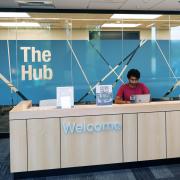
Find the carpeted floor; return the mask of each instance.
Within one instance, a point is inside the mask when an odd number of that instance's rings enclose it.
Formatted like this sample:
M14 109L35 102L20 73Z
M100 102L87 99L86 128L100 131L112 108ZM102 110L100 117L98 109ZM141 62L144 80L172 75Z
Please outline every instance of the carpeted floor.
M0 133L8 133L9 131L9 110L12 108L10 107L0 107Z
M172 164L170 165L156 166L141 168L125 169L110 171L97 172L72 175L55 176L38 178L27 178L25 179L34 180L180 180L180 164ZM10 170L9 149L9 139L0 139L0 180L9 180L13 179L13 175L11 173L10 175Z
M0 139L0 180L9 180L13 179L13 177L10 173L10 159L9 144L9 139Z

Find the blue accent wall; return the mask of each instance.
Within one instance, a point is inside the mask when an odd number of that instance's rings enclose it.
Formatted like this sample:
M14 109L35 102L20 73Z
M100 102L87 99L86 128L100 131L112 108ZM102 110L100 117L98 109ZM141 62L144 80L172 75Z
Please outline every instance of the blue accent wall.
M89 89L88 85L66 41L62 40L22 40L14 41L9 41L10 60L11 64L12 82L25 96L33 101L33 103L37 103L42 99L56 98L56 86L69 86L73 85L75 88L75 101L78 101L80 97L84 95ZM134 68L140 69L141 77L140 81L145 83L149 87L152 97L162 97L165 92L176 82L167 63L168 62L178 80L179 79L180 73L180 59L179 61L180 53L180 41L159 40L161 41L147 41L137 52L128 66L122 77L125 82L127 82L126 74L129 69ZM92 86L110 71L108 67L92 46L90 46L89 41L83 40L72 40L72 46L77 57L89 81ZM93 40L91 41L109 63L113 67L137 47L140 41L136 40ZM53 75L52 80L27 80L22 80L22 67L24 64L27 68L30 64L36 71L44 65L52 69ZM35 47L36 50L40 50L41 54L45 50L49 50L51 53L51 61L47 62L32 62L32 55L30 49L28 52L28 62L24 63L24 51L20 49L22 47ZM10 79L9 73L8 54L8 50L7 41L0 41L0 72L8 79ZM8 105L12 103L12 99L15 104L21 100L17 95L11 92L11 91L4 82L0 81L0 105ZM116 77L113 73L101 84L111 84L115 81ZM179 96L180 92L180 88L177 88L170 96ZM113 91L114 97L118 89L122 83L119 81ZM94 101L94 97L90 95L83 100ZM117 70L117 73L120 73L125 64L124 62ZM157 43L158 43L160 48L158 48Z

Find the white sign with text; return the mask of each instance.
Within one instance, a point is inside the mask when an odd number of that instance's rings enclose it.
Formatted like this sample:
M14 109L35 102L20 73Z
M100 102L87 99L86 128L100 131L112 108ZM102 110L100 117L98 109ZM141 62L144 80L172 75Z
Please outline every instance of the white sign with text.
M56 88L56 92L57 104L56 104L58 108L62 108L62 109L66 108L70 108L74 107L74 87L70 86L66 87L58 87Z

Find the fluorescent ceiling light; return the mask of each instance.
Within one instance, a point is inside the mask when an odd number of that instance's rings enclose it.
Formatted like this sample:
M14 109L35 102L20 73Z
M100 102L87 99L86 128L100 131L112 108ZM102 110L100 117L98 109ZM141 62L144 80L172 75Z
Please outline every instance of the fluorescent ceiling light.
M39 23L35 23L23 22L0 22L0 26L7 27L40 27L40 24Z
M110 23L108 24L109 23L103 24L101 27L107 28L105 27L109 28L113 28L114 26L114 28L127 27L136 27L142 25L140 24L120 24Z
M152 23L146 26L147 28L150 27L154 26L156 24Z
M171 27L171 29L179 29L180 27L180 26L173 26L175 27Z
M111 17L111 19L155 19L161 16L162 15L157 15L153 14L155 15L143 14L113 14Z
M27 13L21 13L17 12L19 13L13 12L0 12L0 17L4 18L8 18L9 17L15 18L20 17L18 18L23 17L27 17L27 18L31 16Z

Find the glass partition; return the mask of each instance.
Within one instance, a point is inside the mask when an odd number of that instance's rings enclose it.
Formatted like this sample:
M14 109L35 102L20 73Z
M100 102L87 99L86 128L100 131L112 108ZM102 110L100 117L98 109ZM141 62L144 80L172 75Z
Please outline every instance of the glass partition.
M22 16L15 14L11 17L0 17L0 50L1 60L0 73L7 81L3 79L0 82L0 92L1 96L0 101L0 105L14 105L23 99L17 92L32 100L33 104L38 104L40 100L56 98L56 86L74 86L75 90L75 102L95 102L95 86L98 84L112 84L114 97L115 97L119 86L127 82L127 73L129 69L134 68L139 69L141 73L141 77L140 81L144 82L149 88L153 98L172 97L179 97L180 91L178 85L180 70L179 52L180 40L180 30L179 25L180 19L180 15L146 14L147 15L127 14L109 14L77 13L21 13ZM17 89L15 91L11 90L9 86L8 81Z

